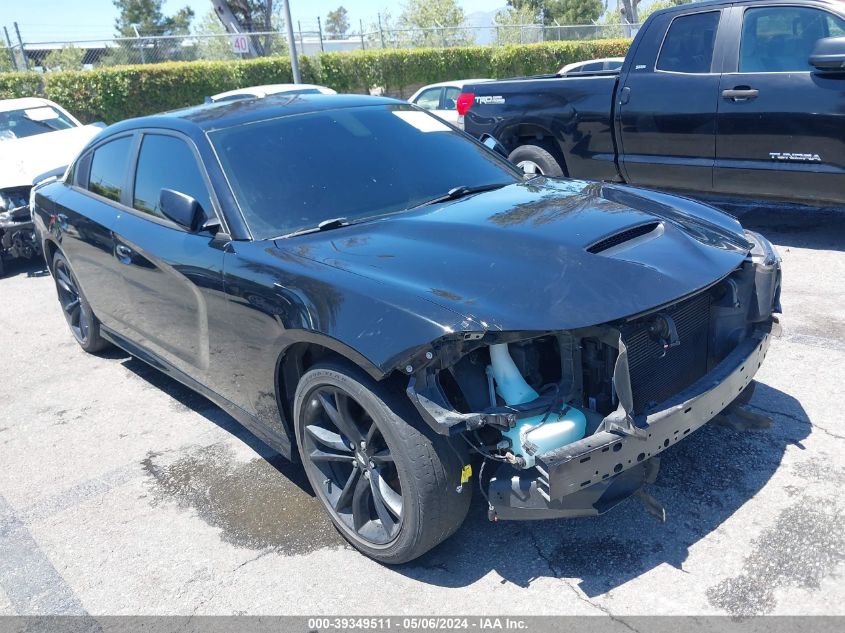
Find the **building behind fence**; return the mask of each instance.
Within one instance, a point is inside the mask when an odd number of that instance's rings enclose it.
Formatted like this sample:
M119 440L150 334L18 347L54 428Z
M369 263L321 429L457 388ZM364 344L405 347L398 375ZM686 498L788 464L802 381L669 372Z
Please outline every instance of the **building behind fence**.
M241 34L196 34L177 36L151 36L90 40L74 40L14 43L10 37L0 49L0 71L17 70L31 70L46 71L93 68L129 64L148 64L168 61L229 60L289 54L288 40L282 32L272 31ZM312 55L322 52L400 48L524 44L548 41L601 39L631 36L638 25L570 25L550 26L530 24L522 25L442 27L423 29L361 31L341 39L329 39L323 32L318 23L303 30L301 22L295 30L295 45L299 54Z

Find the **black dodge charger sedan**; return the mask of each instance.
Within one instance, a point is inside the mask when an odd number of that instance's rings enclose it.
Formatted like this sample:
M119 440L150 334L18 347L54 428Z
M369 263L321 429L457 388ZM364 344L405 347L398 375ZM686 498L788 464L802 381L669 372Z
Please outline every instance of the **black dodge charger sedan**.
M306 95L214 104L117 123L92 140L61 179L39 186L33 194L32 215L71 333L88 353L113 343L213 400L283 456L302 462L312 487L339 531L361 552L384 563L408 562L447 538L463 522L475 485L487 499L491 519L534 519L598 515L638 491L656 475L656 456L746 395L767 350L779 307L780 261L771 245L727 215L690 200L622 185L525 176L494 152L413 105L375 97Z

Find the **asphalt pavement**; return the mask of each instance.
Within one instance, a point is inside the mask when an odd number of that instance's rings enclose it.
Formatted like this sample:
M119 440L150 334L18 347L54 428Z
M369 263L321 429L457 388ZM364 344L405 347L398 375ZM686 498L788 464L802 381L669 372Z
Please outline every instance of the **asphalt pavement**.
M92 357L78 349L62 318L51 278L36 264L9 264L6 278L0 279L0 403L0 615L27 614L611 614L615 616L655 614L845 614L845 434L841 398L845 373L845 213L746 208L744 222L770 237L783 256L783 336L775 341L759 374L751 409L773 419L768 430L743 430L711 423L664 453L660 475L648 491L666 507L668 521L661 525L634 499L599 518L528 523L489 523L481 496L476 494L466 524L447 542L413 563L391 569L372 562L345 545L323 514L300 469L278 457L213 404L119 350Z

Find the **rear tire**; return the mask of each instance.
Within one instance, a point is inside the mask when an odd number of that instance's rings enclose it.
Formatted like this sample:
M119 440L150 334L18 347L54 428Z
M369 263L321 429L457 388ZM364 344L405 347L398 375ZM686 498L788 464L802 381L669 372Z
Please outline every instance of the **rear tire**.
M67 259L58 251L53 258L51 271L53 275L61 308L73 336L82 349L89 353L95 353L109 346L108 342L100 336L100 325L81 289Z
M531 144L520 145L509 154L508 159L522 169L525 164L533 164L537 173L541 175L553 177L561 177L565 175L564 169L552 153L545 147L539 144Z
M299 451L310 483L338 530L351 545L367 556L385 564L400 564L417 558L453 534L462 524L469 507L472 486L466 485L457 493L463 459L445 436L438 435L421 420L402 392L388 384L376 382L359 368L343 362L319 363L305 373L298 384L294 400L294 421Z

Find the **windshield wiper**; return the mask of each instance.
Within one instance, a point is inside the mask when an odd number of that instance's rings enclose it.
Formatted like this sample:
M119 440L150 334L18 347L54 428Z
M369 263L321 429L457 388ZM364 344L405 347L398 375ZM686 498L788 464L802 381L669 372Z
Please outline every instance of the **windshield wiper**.
M505 187L508 183L494 183L490 184L482 185L472 187L464 185L458 186L451 189L445 194L419 204L412 208L418 208L451 200L455 200L473 194L499 189Z
M285 234L273 239L282 239L316 232L320 232L342 227L350 225L350 222L344 217L338 217L322 221L315 226L301 229Z

